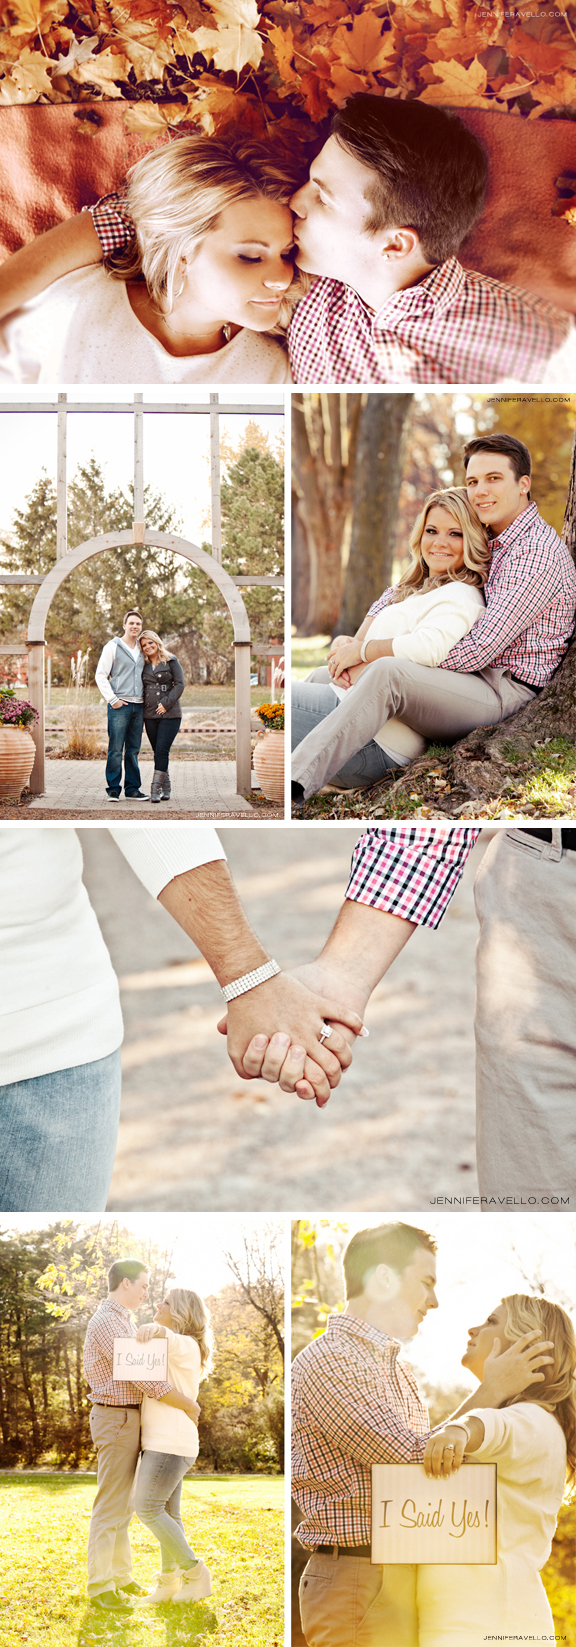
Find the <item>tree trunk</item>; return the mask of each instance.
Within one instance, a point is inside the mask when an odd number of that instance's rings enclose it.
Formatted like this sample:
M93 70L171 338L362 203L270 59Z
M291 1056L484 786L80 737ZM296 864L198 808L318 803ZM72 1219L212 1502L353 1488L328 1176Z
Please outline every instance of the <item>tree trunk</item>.
M392 565L402 471L407 417L413 400L413 394L369 394L361 413L354 478L352 534L343 600L338 620L338 632L353 634L359 626L372 603L392 581Z
M306 394L293 398L292 437L294 484L294 513L297 523L294 534L298 548L294 592L300 632L304 634L332 633L337 620L341 597L342 547L351 506L351 483L357 428L362 397L358 395ZM304 567L304 544L307 562Z

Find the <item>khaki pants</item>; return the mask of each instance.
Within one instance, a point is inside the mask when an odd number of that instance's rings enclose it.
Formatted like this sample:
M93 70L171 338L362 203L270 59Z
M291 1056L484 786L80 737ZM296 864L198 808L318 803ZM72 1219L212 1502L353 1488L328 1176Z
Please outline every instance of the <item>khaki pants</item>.
M302 1626L308 1647L418 1647L418 1629L416 1607L416 1567L372 1565L367 1558L315 1554L308 1563L300 1583L300 1603Z
M306 798L315 793L379 732L387 719L397 717L429 741L450 743L479 726L494 724L517 711L534 696L530 688L514 682L506 670L488 667L479 673L464 673L424 667L406 659L381 658L370 665L346 696L295 749L292 758L292 779L301 784Z
M484 854L476 879L475 893L480 929L477 953L477 1148L480 1189L488 1211L527 1211L531 1205L547 1211L574 1211L576 1199L576 853L562 851L560 829L554 829L551 844L516 830L499 832ZM564 1200L570 1194L571 1208Z
M140 1448L140 1408L93 1406L90 1415L90 1430L98 1461L98 1484L91 1517L88 1544L88 1594L93 1596L115 1588L116 1583L129 1582L133 1573L128 1529L133 1509L130 1502Z

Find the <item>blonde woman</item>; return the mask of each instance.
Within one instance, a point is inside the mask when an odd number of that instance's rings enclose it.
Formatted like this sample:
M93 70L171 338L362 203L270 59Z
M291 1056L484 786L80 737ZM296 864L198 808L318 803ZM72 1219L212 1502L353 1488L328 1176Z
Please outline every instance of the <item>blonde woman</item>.
M497 1463L497 1565L421 1566L418 1570L419 1647L478 1647L488 1638L554 1640L554 1622L540 1574L549 1556L559 1508L567 1486L573 1487L576 1470L576 1337L571 1319L560 1306L544 1298L517 1294L505 1297L482 1325L471 1328L462 1363L481 1381L487 1356L502 1353L536 1327L552 1345L551 1364L541 1366L545 1377L498 1407L468 1412L463 1423L449 1423L429 1441L424 1461L429 1477L440 1477L446 1448L456 1455L452 1468L459 1468L464 1430L466 1460Z
M170 749L180 727L182 715L180 699L186 683L180 662L167 650L156 632L149 630L141 632L139 644L145 660L142 675L142 681L145 728L154 753L154 770L150 797L153 804L170 798L171 786L168 770Z
M141 1408L141 1439L142 1453L136 1481L135 1507L138 1517L160 1543L161 1567L154 1591L146 1597L139 1598L138 1605L155 1605L170 1601L181 1603L197 1601L211 1594L210 1573L204 1561L195 1555L187 1541L180 1510L182 1479L195 1461L198 1451L198 1433L196 1425L185 1413L144 1396ZM168 1342L168 1380L175 1390L196 1400L201 1380L211 1369L212 1338L207 1307L196 1292L178 1287L170 1290L158 1308L153 1323L138 1328L137 1341L146 1343L155 1338L166 1338Z
M339 636L333 641L326 668L315 671L306 682L292 684L293 779L293 798L298 802L318 790L332 776L341 788L369 787L391 768L405 765L425 748L425 740L442 734L430 724L426 706L429 670L437 671L457 641L469 632L484 610L483 587L489 572L490 552L487 535L462 488L448 488L430 493L409 539L414 562L395 587L387 591L386 606L374 616L368 612L355 637ZM422 714L408 725L396 716L397 705L387 690L388 666L380 667L381 660L404 660L417 667L421 680ZM300 782L312 767L314 781Z
M112 214L121 230L115 241L126 246L101 265L102 248L92 221L79 234L76 263L73 219L62 257L30 247L15 255L15 286L41 292L11 315L0 331L0 379L16 382L117 383L201 382L276 383L289 381L289 365L282 335L293 305L285 299L293 280L293 220L288 204L300 177L263 145L249 139L218 140L196 134L150 152L131 170L126 202L115 196ZM25 278L28 263L35 260L40 273L31 281ZM73 268L56 280L53 270ZM298 290L307 289L304 276ZM54 281L44 293L47 278Z

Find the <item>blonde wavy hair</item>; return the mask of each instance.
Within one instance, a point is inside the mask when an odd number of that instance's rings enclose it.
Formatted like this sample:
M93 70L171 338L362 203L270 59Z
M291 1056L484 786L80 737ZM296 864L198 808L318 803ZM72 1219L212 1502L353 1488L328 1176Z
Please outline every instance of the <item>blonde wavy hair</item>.
M302 181L302 169L274 156L271 150L251 139L228 139L223 141L201 135L185 136L148 154L130 170L127 203L135 228L135 241L121 253L109 255L104 264L113 276L127 281L142 278L150 296L168 315L173 310L180 259L198 249L207 235L216 228L221 213L232 204L264 197L286 205ZM278 331L286 328L296 300L309 288L306 276L295 279L279 310Z
M560 1305L540 1296L515 1294L506 1296L501 1300L506 1312L505 1335L513 1343L535 1328L540 1328L544 1340L551 1341L554 1347L552 1364L542 1368L544 1379L503 1402L502 1407L526 1401L541 1405L556 1418L565 1435L567 1451L567 1483L573 1489L576 1484L576 1334L572 1320Z
M394 604L416 593L424 593L453 581L463 582L482 588L486 581L490 567L491 551L486 532L472 508L464 488L448 488L437 490L429 494L412 530L410 541L413 563L400 579L395 591ZM459 571L450 571L432 576L422 554L422 542L428 516L434 506L441 506L451 514L462 530L464 543L464 565Z
M185 1336L193 1338L199 1344L201 1359L201 1376L206 1377L213 1366L213 1335L210 1325L210 1312L201 1297L194 1291L177 1287L168 1292L168 1299L175 1331Z
M147 630L141 632L138 638L139 644L144 640L152 641L156 643L158 648L158 653L160 661L165 662L170 660L174 655L167 650L157 633L151 630Z

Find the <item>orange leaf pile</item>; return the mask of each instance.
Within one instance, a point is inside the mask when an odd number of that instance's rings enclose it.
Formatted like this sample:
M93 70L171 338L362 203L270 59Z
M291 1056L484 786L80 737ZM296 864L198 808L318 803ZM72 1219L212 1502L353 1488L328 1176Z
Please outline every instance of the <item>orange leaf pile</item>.
M530 119L576 112L576 0L564 0L552 9L546 0L533 0L525 16L500 0L359 0L120 0L0 0L4 31L0 67L0 103L122 98L129 104L128 127L150 140L183 124L217 133L233 124L258 136L310 144L316 140L315 127L357 90L455 108L492 108Z

